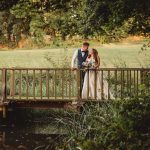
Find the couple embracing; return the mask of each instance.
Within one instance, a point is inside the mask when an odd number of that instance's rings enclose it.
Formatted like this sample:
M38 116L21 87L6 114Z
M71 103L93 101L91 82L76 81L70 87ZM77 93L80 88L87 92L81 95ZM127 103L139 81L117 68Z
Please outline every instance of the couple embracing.
M89 50L89 43L85 42L84 41L81 48L75 51L75 52L72 59L71 66L72 70L78 69L82 70L80 72L81 83L80 81L81 97L83 99L102 99L102 90L103 90L103 94L104 99L107 99L108 97L108 84L107 80L103 79L105 80L101 81L101 78L100 71L98 71L98 70L100 66L100 57L97 50L93 48ZM103 82L103 89L102 88L101 86L101 82ZM111 97L112 98L113 96L110 92L109 94Z
M99 69L100 65L100 57L97 50L93 48L89 50L89 43L85 42L84 42L81 48L76 51L75 52L72 59L71 66L72 70L79 69L81 69L80 73L81 79L81 86L80 84L81 90L81 98L84 99L102 99L102 91L103 89L103 94L106 100L107 96L108 98L108 82L105 80L102 81L103 83L103 88L102 90L101 87L101 76L99 71L96 70ZM111 95L113 94L109 93L111 97Z

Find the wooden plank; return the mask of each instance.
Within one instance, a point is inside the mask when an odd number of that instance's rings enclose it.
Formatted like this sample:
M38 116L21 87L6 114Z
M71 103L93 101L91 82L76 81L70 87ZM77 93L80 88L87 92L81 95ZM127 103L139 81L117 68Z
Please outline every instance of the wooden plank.
M7 74L7 69L2 69L2 93L1 102L2 104L5 100L6 102L7 97L7 93L5 92L7 92L6 87L7 89L7 82L6 78Z
M35 69L33 69L33 99L36 99L35 92Z
M55 95L55 101L57 97L57 95L56 82L57 81L56 74L56 70L54 70L54 94L55 92L54 97Z
M125 71L129 70L127 71L133 70L131 71L136 70L143 71L141 70L149 71L150 69L150 68L137 68L139 67L135 68L130 68L132 67L128 68L101 68L96 70L108 71L111 70L111 71L115 71L115 70L119 71L124 70ZM18 70L28 70L26 69L30 70L34 70L32 69L39 70L56 70L56 69L58 70L62 70L62 68L34 68L36 67L31 68L27 68L19 67L21 68L16 67L18 68L12 67L14 68L4 68L8 70L15 70L13 69ZM70 68L63 68L63 70L70 70ZM5 69L3 68L0 68L1 69Z
M117 78L117 70L114 71L115 75L115 98L117 98L117 90L118 92L117 87L117 81L118 83Z
M46 94L49 100L49 70L46 70Z
M71 99L71 80L72 82L71 78L72 78L71 74L71 70L69 70L69 99Z
M107 90L108 94L108 98L110 101L110 69L108 72L108 92Z
M64 99L64 70L61 70L61 75L62 79L61 77L62 83L62 99Z
M103 69L101 72L101 99L104 99L104 93L103 80Z
M140 95L139 94L139 71L137 69L137 85L136 92L136 96Z
M90 78L89 77L90 73L88 68L87 73L87 100L89 97L89 80ZM83 81L82 80L82 82L83 82Z
M41 100L43 96L41 95L43 94L42 91L42 70L40 70L40 94Z
M94 98L97 99L97 72L98 72L95 68L95 72L94 70L95 74L95 75L94 88Z
M129 96L129 71L127 71L127 93Z
M130 80L129 85L129 87L130 91L129 89L130 93L130 97L131 96L132 88L132 73L130 69L129 73L130 71L129 75L130 73L129 80Z
M81 95L81 89L80 91L81 87L81 71L79 70L77 70L77 80L76 78L77 84L77 100L80 100L82 98Z
M29 92L28 88L29 84L28 77L28 70L26 70L26 96L27 100L29 96Z
M11 79L10 90L10 94L12 97L13 98L14 98L15 92L15 70L14 69L10 71L10 79L11 77L10 81Z
M134 81L133 85L134 83L134 97L136 94L136 73L134 69L133 73L134 71L134 76L133 76L134 78L133 83Z
M125 71L123 69L122 74L122 88L123 96L122 94L123 97L122 98L126 97L125 96Z
M65 80L64 81L65 89L64 93L66 93L64 95L69 98L69 92L68 94L69 86L68 88L69 84L68 86L68 81L66 77L66 75L69 79L70 78L69 71L70 70L64 70L64 74Z
M20 81L19 88L19 99L21 99L22 95L22 70L19 70L19 77Z

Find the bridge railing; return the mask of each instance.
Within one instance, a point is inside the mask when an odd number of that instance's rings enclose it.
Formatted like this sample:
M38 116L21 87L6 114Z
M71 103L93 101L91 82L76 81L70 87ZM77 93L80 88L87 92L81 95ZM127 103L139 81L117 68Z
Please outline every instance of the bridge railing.
M2 68L0 71L0 87L1 102L3 101L7 102L8 101L39 101L37 100L44 101L65 101L88 100L109 100L114 99L127 98L139 95L141 91L140 89L141 85L145 86L147 91L150 91L150 68L145 69L143 68L102 68L98 70L77 70L73 71L68 68ZM83 88L82 86L83 82L83 74L86 74L86 80L84 80L84 92L82 92Z

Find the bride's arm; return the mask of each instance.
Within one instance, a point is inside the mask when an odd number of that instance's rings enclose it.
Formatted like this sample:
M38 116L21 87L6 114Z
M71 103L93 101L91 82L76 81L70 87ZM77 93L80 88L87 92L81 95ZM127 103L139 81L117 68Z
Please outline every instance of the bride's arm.
M97 64L95 67L95 68L99 68L100 66L100 58L101 57L97 56L98 63Z

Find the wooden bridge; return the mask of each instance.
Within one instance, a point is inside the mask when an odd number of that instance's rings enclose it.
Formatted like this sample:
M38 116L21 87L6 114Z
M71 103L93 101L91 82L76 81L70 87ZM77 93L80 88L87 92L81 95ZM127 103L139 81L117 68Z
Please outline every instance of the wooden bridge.
M81 73L84 71L88 73L90 70L77 70L73 71L68 68L0 68L0 109L3 113L3 115L5 118L7 109L10 106L14 106L18 108L26 107L37 108L66 107L67 103L78 102L94 101L96 102L100 101L111 100L110 91L113 95L115 99L123 99L139 95L141 91L141 85L145 86L148 92L150 89L150 68L102 68L98 70L92 70L93 71L99 73L101 80L100 86L101 88L101 98L98 99L96 89L97 82L96 73L95 74L95 85L94 94L95 92L94 98L89 97L89 86L87 86L87 98L82 100L81 93L82 89L81 82ZM107 81L107 97L104 96L104 81Z

